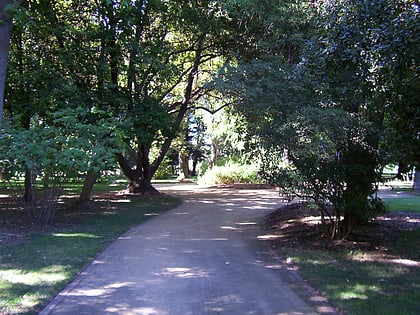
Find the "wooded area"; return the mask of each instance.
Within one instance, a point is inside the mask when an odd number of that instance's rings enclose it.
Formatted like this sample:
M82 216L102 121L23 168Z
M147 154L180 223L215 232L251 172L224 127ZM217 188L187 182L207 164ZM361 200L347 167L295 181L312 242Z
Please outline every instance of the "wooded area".
M374 195L384 167L391 164L399 166L399 175L420 167L419 44L419 8L417 2L408 0L340 1L211 0L181 1L148 0L128 1L69 1L10 1L0 1L0 101L2 110L0 168L3 180L25 178L24 202L31 202L36 198L34 189L37 179L46 187L57 187L74 178L86 178L79 202L88 202L95 180L119 169L126 176L130 193L155 194L151 179L165 166L179 160L185 177L197 173L197 162L207 159L210 168L217 164L218 156L243 165L258 163L261 180L279 186L283 192L311 199L320 211L323 219L332 221L331 238L345 238L354 226L383 211L382 202ZM420 173L416 171L415 189L420 190ZM194 161L194 170L189 173L188 160Z

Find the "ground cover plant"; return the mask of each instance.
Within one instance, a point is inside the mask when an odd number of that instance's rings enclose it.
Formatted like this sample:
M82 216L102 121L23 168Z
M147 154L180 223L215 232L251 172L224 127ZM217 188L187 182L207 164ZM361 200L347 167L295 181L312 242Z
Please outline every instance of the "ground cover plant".
M420 213L410 212L419 208L417 197L405 198L387 199L385 202L405 211L391 211L365 225L357 227L346 240L332 241L325 234L324 228L320 225L317 212L306 204L290 204L271 214L266 220L267 235L260 237L264 239L270 239L270 245L286 263L295 266L308 283L318 290L337 308L346 314L417 314L420 307Z
M1 201L0 248L0 313L27 314L36 314L56 294L88 263L109 243L132 226L178 205L179 200L171 197L165 196L146 198L119 196L112 193L102 193L95 196L94 207L86 211L62 210L54 225L48 226L30 226L25 218L25 213L15 207L12 200L2 195ZM100 186L100 191L104 191L104 187Z

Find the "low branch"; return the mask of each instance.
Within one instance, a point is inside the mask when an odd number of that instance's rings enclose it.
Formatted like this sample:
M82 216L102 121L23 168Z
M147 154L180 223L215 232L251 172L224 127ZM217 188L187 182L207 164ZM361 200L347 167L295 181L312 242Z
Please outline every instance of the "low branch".
M228 103L227 103L214 110L212 110L208 108L201 106L193 107L193 109L198 110L203 110L208 112L213 115L215 114L226 107L232 105L233 103L234 102L230 102Z

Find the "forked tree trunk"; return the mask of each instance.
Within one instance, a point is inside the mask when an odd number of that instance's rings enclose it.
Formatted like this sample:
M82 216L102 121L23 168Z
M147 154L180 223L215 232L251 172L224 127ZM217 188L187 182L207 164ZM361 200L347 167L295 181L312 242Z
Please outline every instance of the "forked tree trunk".
M143 146L142 145L137 154L136 158L137 164L133 167L128 161L124 155L120 154L118 157L118 161L122 171L128 180L128 185L126 191L130 193L146 195L158 195L159 193L152 185L151 181L155 171L151 166L149 162L149 158L148 153L150 151Z

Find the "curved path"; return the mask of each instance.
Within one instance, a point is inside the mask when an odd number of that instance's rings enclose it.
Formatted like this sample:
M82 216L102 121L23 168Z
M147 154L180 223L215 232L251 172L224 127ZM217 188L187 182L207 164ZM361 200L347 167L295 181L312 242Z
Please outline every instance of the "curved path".
M258 242L259 229L258 222L264 215L280 206L281 200L274 190L242 190L201 188L195 185L159 185L158 190L180 196L184 200L183 204L132 229L114 242L103 252L66 288L43 310L40 314L157 314L161 315L240 314L334 314L334 310L311 290L299 277L270 255L269 247Z

